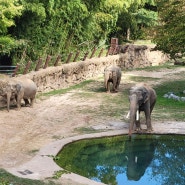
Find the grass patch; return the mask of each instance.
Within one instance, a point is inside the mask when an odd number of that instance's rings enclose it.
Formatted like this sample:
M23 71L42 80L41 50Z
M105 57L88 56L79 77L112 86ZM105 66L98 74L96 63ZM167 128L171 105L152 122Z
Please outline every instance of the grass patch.
M0 185L56 185L53 181L49 181L49 180L45 182L37 180L33 180L22 178L17 177L13 175L12 175L4 170L2 169L0 169Z
M185 95L183 94L183 90L185 90L185 81L183 80L176 80L178 81L173 81L165 82L161 84L156 86L155 88L158 98L157 96L157 101L155 109L157 113L161 115L159 119L164 119L180 121L184 121L185 119L185 113L184 115L185 107L185 102L172 99L165 98L163 97L165 93L172 92L176 95L181 97Z
M100 131L99 129L98 131L94 129L91 127L80 127L78 128L77 128L74 130L81 134L83 134L86 133L84 134L96 133Z
M79 84L74 85L64 89L55 90L45 93L42 94L42 96L51 96L55 95L64 94L70 91L77 89L81 89L82 88L83 90L84 86L85 86L90 83L94 82L94 80L87 80L83 82L82 82Z
M139 45L144 45L151 44L155 44L151 42L153 41L149 40L136 40L135 39L134 44Z
M156 80L154 81L159 80L161 79L159 78L145 77L139 76L130 76L129 79L136 82L144 82Z
M169 61L167 62L166 62L160 65L154 66L149 66L142 68L138 68L130 69L130 71L136 71L134 70L141 71L150 71L148 72L153 71L160 71L164 69L175 69L180 68L183 66L173 65L174 64L170 61Z

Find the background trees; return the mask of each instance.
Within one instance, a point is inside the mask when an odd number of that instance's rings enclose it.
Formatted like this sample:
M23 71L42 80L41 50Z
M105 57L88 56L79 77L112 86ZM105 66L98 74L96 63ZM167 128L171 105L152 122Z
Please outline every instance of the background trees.
M154 0L140 0L138 1L128 1L127 4L127 8L123 9L122 10L121 14L119 15L118 20L116 24L116 27L113 32L112 35L114 35L122 40L126 40L127 41L131 39L133 40L138 39L142 39L151 38L151 36L150 32L146 32L153 26L156 25L158 17L157 10L157 8Z
M155 24L157 17L156 8L154 0L141 0L137 1L133 0L93 0L95 1L87 0L9 0L1 0L0 6L0 10L5 11L5 6L8 13L3 13L4 17L0 16L0 28L2 28L0 34L6 42L1 39L0 43L1 45L0 55L9 57L9 59L15 63L23 63L26 61L30 60L34 61L40 57L44 57L49 54L54 55L62 54L64 58L69 54L69 51L80 50L85 52L93 47L108 44L109 46L110 38L115 36L119 38L120 42L131 39L146 38L145 31L147 29ZM3 24L6 22L10 24Z
M185 52L185 5L185 1L181 0L157 0L157 4L160 20L159 18L159 23L157 27L155 29L155 34L154 41L157 45L157 49L161 50L165 53L169 54L171 58L175 59L179 57L180 56L184 56Z

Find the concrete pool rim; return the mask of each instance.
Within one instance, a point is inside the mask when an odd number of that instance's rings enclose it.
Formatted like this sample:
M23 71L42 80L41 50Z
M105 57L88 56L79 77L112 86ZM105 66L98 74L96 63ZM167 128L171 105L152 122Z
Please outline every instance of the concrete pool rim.
M34 157L29 161L17 167L16 167L5 169L9 172L14 175L22 178L26 178L36 180L43 180L47 178L52 178L57 171L64 170L56 164L53 159L53 157L57 155L62 149L64 146L75 141L85 139L98 138L111 136L126 135L128 134L128 129L120 129L122 130L117 130L107 131L95 133L80 135L69 137L59 140L53 142L41 148L35 157ZM170 134L185 135L185 122L169 122L165 123L166 127L165 128L162 122L162 127L161 129L160 124L155 124L155 128L153 132L149 134ZM69 179L80 184L93 185L103 185L103 183L96 182L87 178L74 173L65 173L59 178L64 178Z

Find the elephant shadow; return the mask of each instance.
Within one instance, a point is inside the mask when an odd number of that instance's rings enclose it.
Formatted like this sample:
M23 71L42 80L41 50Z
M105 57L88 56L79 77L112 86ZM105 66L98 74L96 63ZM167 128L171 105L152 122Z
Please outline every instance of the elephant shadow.
M130 180L139 181L140 179L144 174L147 168L150 164L154 156L154 154L156 146L156 141L153 140L155 139L150 139L144 138L146 139L136 139L128 140L126 143L127 153L126 151L127 155L126 157L128 161L127 164L127 176L128 180Z

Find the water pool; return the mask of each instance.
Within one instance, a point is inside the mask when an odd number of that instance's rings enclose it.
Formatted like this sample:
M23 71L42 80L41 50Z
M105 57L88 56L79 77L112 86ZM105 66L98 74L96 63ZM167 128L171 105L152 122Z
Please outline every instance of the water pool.
M133 135L131 140L129 140L128 136L118 136L95 139L90 139L78 141L67 145L63 148L57 156L55 161L58 165L67 170L96 181L106 183L104 184L119 185L135 185L133 184L141 185L145 184L152 185L162 185L167 184L180 185L184 184L185 180L185 136L179 135Z

